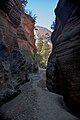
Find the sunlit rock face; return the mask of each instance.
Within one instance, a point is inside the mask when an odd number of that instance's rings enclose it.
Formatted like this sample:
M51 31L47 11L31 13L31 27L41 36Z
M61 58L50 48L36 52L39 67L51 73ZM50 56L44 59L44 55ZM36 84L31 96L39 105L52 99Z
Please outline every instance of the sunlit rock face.
M80 116L80 2L72 0L59 0L57 7L55 10L56 18L56 24L54 32L53 31L51 39L53 44L53 49L48 61L47 69L46 74L47 79L46 80L46 84L48 89L53 92L60 94L62 94L67 105L72 112L72 113L79 114Z
M35 44L34 33L34 28L35 22L33 18L29 15L24 13L22 13L21 16L21 23L19 27L17 29L18 40L17 38L18 42L18 44L21 51L25 57L26 58L27 66L28 71L31 72L36 71L38 68L35 58L34 59L35 54L37 51Z
M21 9L19 7L21 4L21 0L19 5L18 3L17 5L17 0L16 2L13 0L1 0L0 3L0 106L20 93L20 91L18 90L16 90L19 85L23 83L28 81L27 74L26 62L23 57L19 50L17 39L17 28L20 24L20 19Z
M32 52L32 54L36 53L35 41L34 36L34 30L35 26L33 25L35 25L35 21L34 20L30 15L23 13L21 15L21 24L19 28L21 29L22 26L22 28L23 34L18 28L18 37L20 40L20 37L23 41L27 41L27 44L29 44L29 46ZM21 37L21 32L22 34L23 37Z

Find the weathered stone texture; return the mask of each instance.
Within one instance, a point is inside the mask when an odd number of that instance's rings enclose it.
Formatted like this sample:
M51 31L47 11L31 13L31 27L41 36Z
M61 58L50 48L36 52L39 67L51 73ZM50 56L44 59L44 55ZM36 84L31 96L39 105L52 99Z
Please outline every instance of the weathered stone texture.
M34 25L35 23L33 19L30 15L23 13L21 15L21 23L19 27L17 28L18 42L19 47L22 53L25 57L26 58L27 68L29 72L33 72L38 70L37 61L36 63L35 57L34 57L37 50L36 49L34 35Z
M0 29L2 34L3 40L4 41L6 45L8 50L11 52L14 48L18 48L17 37L17 31L16 30L8 20L9 19L7 15L7 14L2 11L0 11ZM3 17L3 15L4 15L4 16Z
M11 23L14 27L18 27L20 23L20 18L21 8L20 10L18 6L19 2L17 5L17 1L13 0L5 0L7 1L3 0L4 1L1 0L0 4L1 3L2 3L0 7L6 14L7 12L7 14L9 18L10 19L8 19L10 23L11 21ZM21 6L21 2L20 0L20 4Z
M16 28L20 25L20 10L18 6L14 0L1 0L0 3L0 106L17 95L21 92L18 90L17 90L19 85L24 83L25 82L29 81L27 73L26 61L24 59L22 54L20 53L17 41L17 32Z
M27 76L28 73L26 65L26 62L19 50L13 50L10 56L10 66L12 78L15 84L16 83L18 86L28 81L28 74Z
M77 0L77 2L73 0L59 0L59 2L56 9L55 8L56 20L56 24L54 32L52 33L52 37L53 49L48 62L46 74L47 78L46 82L47 86L47 87L50 91L55 92L64 96L64 99L67 105L71 110L72 112L80 115L80 11L80 5Z
M21 24L22 30L23 32L24 30L24 34L25 38L22 39L28 42L25 42L28 44L33 54L36 53L35 41L34 36L34 26L35 28L34 24L35 26L35 21L34 20L31 16L24 13L22 14L21 15ZM23 38L20 38L20 34L21 34L19 30L21 29L20 27L18 30L18 33L19 37L17 38L21 39Z

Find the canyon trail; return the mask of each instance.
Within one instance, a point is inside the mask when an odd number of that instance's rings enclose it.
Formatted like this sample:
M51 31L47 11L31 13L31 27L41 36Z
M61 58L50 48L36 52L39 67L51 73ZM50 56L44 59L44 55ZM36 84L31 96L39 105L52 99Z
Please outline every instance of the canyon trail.
M11 120L79 120L79 119L72 115L68 112L65 105L63 101L63 97L59 95L49 92L46 87L46 83L45 78L46 80L45 74L46 70L41 68L40 67L39 72L30 74L30 80L31 78L30 82L27 83L21 86L20 88L22 92L22 93L15 98L9 102L5 104L0 108L0 113L5 117L2 119Z

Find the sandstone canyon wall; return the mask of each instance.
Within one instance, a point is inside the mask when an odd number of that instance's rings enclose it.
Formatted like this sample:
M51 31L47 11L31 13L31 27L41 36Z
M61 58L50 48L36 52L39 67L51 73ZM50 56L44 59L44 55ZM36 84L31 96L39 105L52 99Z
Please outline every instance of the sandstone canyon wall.
M52 34L51 38L53 45L53 49L51 54L49 58L46 73L46 84L48 89L53 92L63 95L65 102L73 114L75 113L76 114L80 115L80 3L79 1L69 0L59 0L57 7L55 10L56 18L56 24L55 29Z
M29 33L28 35L28 32L26 33L25 32L28 26L27 27L23 29L24 25L24 23L22 21L24 21L25 14L23 14L22 0L1 0L0 3L0 106L20 93L20 90L18 90L18 86L24 83L29 81L28 76L28 65L26 61L26 59L24 59L23 54L20 52L19 47L27 46L26 45L27 44L26 42L27 40L31 40L32 41L27 41L31 43L32 45L32 49L29 47L28 47L31 53L31 49L33 52L35 48L34 44L35 44L33 39L33 28L31 30L32 33ZM22 39L19 39L21 35L19 37L18 32L18 27L20 27L23 32L23 34L25 33L24 37L26 37L23 40L25 39L24 43L21 43L20 45L20 43ZM29 36L29 35L32 37L32 39ZM30 34L32 34L32 36L30 35ZM27 17L26 19L28 19ZM18 43L17 41L18 39ZM22 44L26 44L24 45ZM21 25L20 23L21 22Z
M33 18L29 15L25 13L22 13L21 16L21 23L19 27L17 28L18 42L19 47L22 53L25 57L26 58L27 68L29 72L32 72L37 70L38 69L35 58L35 55L37 51L35 44L34 34L35 22Z

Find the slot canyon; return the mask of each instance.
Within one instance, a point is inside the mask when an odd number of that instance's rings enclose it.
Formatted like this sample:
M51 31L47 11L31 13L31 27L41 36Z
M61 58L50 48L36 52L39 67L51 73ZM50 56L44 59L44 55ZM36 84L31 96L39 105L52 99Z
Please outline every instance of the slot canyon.
M73 1L75 0L59 0L56 8L55 9L55 15L56 17L55 22L55 26L53 32L50 31L42 27L38 26L35 29L35 21L31 15L24 13L24 4L28 0L0 0L0 120L80 120L80 2L79 0ZM44 65L43 68L39 67L38 62L35 57L38 50L36 46L36 40L35 36L34 29L36 30L40 29L42 31L39 31L44 40L44 35L48 36L49 42L51 48L51 52L48 59L47 65Z

